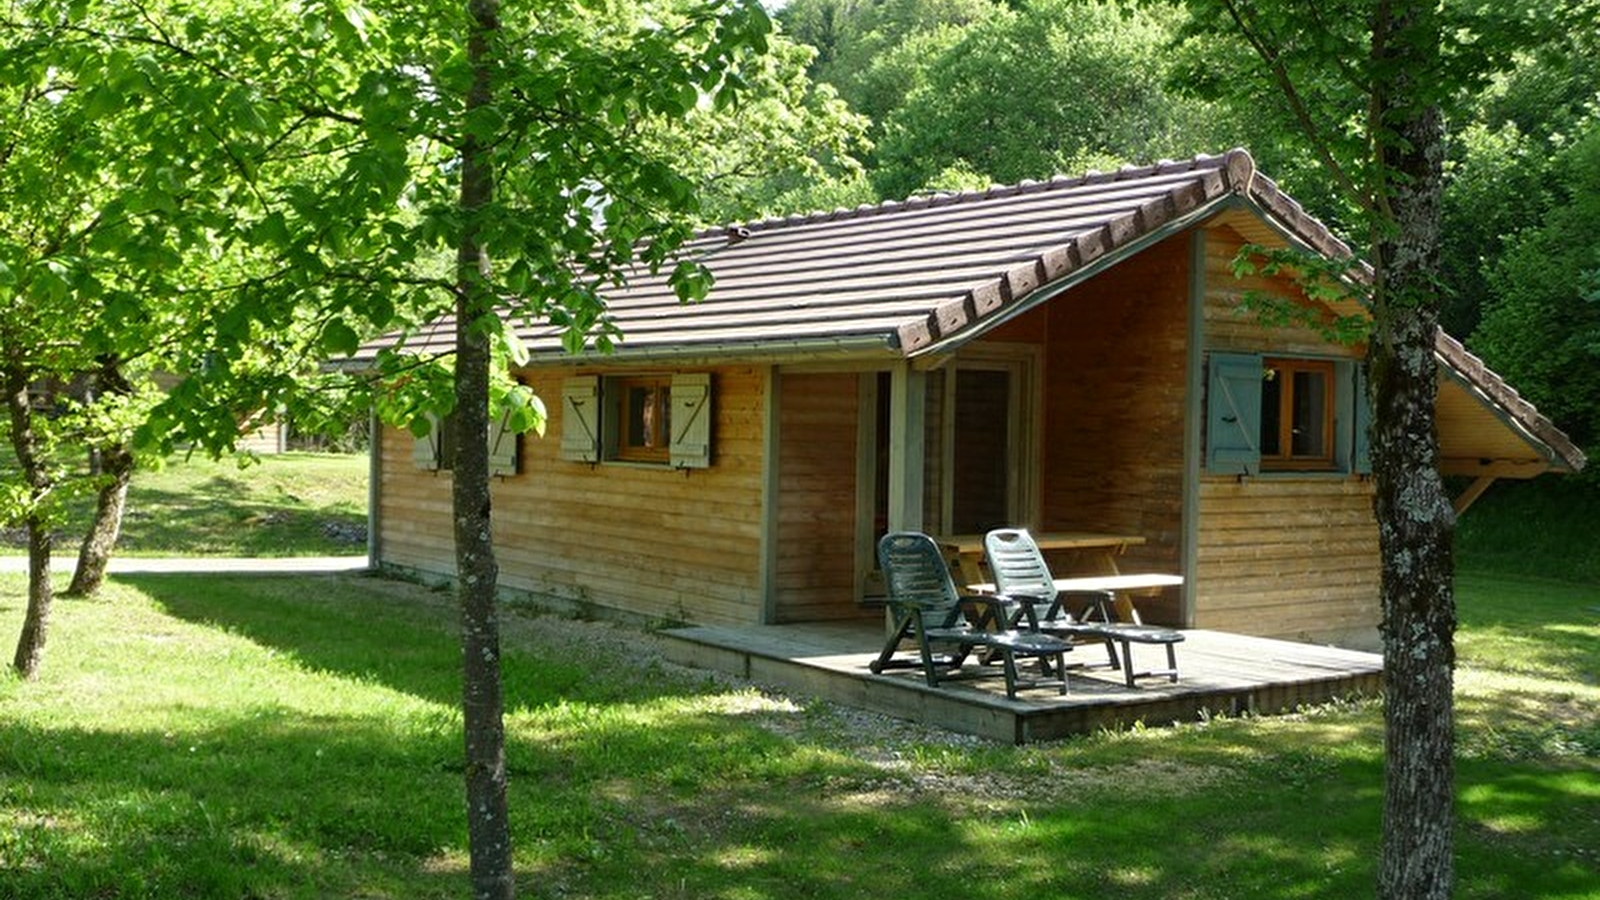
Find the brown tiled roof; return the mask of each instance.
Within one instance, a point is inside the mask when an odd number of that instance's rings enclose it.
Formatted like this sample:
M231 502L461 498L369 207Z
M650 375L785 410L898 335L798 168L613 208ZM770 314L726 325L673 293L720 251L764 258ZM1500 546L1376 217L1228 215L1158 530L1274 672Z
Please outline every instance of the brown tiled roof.
M773 355L842 347L914 355L945 339L975 336L1042 286L1078 273L1096 270L1167 226L1202 217L1257 183L1268 186L1245 151L1228 154L956 194L943 194L825 213L770 219L703 233L684 248L685 255L702 259L716 278L709 297L701 303L680 304L664 277L642 273L608 296L608 316L622 331L617 361L681 355ZM544 327L522 327L518 332L536 356L560 356L559 335ZM451 337L451 323L445 321L406 342L416 351L442 350Z
M1238 148L1225 154L953 194L942 194L830 212L763 220L701 233L682 252L703 261L716 279L706 301L680 304L663 275L641 273L608 295L608 316L623 334L613 357L617 363L689 358L779 358L828 353L909 357L959 345L1158 240L1232 206L1248 208L1277 236L1333 258L1350 257L1353 251L1257 170L1248 152ZM1454 374L1497 408L1497 414L1551 450L1556 467L1582 468L1584 456L1563 434L1458 343L1441 333L1437 353ZM559 334L546 326L518 325L519 335L539 361L573 361L562 353ZM424 353L452 350L454 324L448 317L404 340L408 350Z

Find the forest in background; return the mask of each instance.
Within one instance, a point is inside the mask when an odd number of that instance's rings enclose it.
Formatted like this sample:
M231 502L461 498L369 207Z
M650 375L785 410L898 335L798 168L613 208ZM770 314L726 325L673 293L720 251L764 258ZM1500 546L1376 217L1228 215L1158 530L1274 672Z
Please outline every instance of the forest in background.
M962 190L1246 148L1287 192L1356 247L1367 243L1277 91L1260 89L1255 52L1202 15L1212 6L1053 0L791 0L775 13L793 63L805 60L791 85L807 108L827 111L835 139L810 154L808 166L742 178L740 159L728 159L705 180L704 219L726 222L899 200L922 192ZM1503 60L1501 72L1461 92L1451 108L1444 212L1443 325L1588 449L1600 438L1600 218L1600 34L1562 26L1565 4L1556 0L1518 0L1498 6L1506 28L1539 37ZM1336 107L1348 99L1349 141L1358 136L1363 102L1330 71L1315 100Z

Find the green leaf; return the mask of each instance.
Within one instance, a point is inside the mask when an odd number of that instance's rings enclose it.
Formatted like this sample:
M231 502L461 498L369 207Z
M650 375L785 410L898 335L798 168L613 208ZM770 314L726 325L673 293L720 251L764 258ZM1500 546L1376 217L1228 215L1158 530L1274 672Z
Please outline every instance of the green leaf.
M683 260L678 262L669 278L669 283L682 302L694 302L704 300L712 285L713 277L709 269L699 262L690 260Z
M352 328L341 320L333 320L328 323L323 332L322 344L324 348L330 355L341 356L353 355L360 348L360 339L358 333Z

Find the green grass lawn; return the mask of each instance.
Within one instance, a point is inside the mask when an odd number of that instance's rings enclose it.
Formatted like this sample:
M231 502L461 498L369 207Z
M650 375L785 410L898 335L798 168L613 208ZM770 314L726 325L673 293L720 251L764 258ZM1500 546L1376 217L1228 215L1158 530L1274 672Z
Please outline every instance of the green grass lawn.
M158 468L140 469L132 480L118 556L292 556L358 554L365 552L368 466L366 454L287 453L260 457L259 461L243 467L233 459L174 458ZM65 558L73 556L91 515L93 498L81 498L61 528L56 551ZM25 534L9 532L4 553L25 553Z
M1525 481L1505 479L1497 482L1457 520L1456 543L1458 564L1465 571L1515 573L1577 582L1600 583L1600 471L1600 461L1595 461L1583 476L1547 475Z
M988 898L1329 898L1371 895L1382 791L1381 714L1375 702L1330 706L1286 718L1215 720L1014 749L932 734L889 740L892 727L829 705L784 699L629 655L608 626L557 624L512 612L507 624L505 665L512 814L520 895L549 898L831 898L945 896ZM431 898L463 895L466 888L455 620L448 596L413 585L353 576L239 577L151 575L116 578L101 601L60 601L41 680L31 685L0 677L0 898ZM1596 898L1600 885L1600 587L1475 574L1460 579L1459 898ZM12 639L21 620L23 582L0 577L0 634Z

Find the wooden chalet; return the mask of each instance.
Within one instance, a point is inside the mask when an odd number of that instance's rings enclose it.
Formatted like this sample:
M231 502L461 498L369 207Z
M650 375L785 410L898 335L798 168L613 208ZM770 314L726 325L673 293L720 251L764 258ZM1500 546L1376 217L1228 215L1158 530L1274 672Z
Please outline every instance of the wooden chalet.
M494 517L502 587L544 602L710 626L881 620L872 547L887 528L961 536L1003 525L1111 537L1121 570L1181 573L1185 586L1140 602L1145 619L1175 626L1368 647L1376 642L1380 564L1367 465L1360 347L1331 342L1317 328L1266 325L1239 307L1247 291L1267 291L1315 308L1287 278L1235 278L1230 263L1247 242L1348 258L1350 251L1235 150L1226 155L784 219L703 234L687 248L716 275L708 300L682 306L662 278L642 275L611 296L609 314L624 336L613 355L567 355L549 330L522 328L534 360L516 375L545 398L551 413L546 437L495 435ZM1438 415L1445 473L1469 478L1463 505L1493 479L1581 469L1585 458L1566 437L1455 341L1440 334ZM380 568L446 578L453 572L448 458L439 441L384 427L373 442L372 563ZM414 353L450 350L453 324L445 320L405 341ZM1107 562L1063 551L1053 562L1059 573Z

